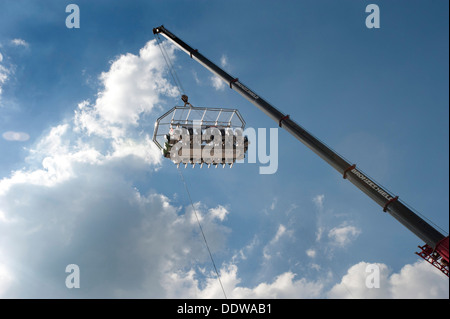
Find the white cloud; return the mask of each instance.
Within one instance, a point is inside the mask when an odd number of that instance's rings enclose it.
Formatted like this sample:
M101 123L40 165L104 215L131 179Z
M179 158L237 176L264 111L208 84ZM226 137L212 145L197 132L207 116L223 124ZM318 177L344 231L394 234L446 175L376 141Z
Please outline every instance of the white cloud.
M336 284L327 294L328 298L341 299L347 298L354 299L374 299L378 298L389 299L393 298L400 299L412 299L416 298L423 299L428 298L432 299L439 298L449 299L449 292L448 279L439 271L425 261L419 261L411 265L406 265L401 269L399 273L392 273L390 269L384 264L377 263L371 264L365 262L361 262L351 267L343 277L340 283ZM368 265L377 265L380 271L379 283L379 288L368 288L366 285L366 278L373 273L365 270Z
M270 210L275 210L278 200L279 199L275 197L272 202L270 208Z
M269 259L273 257L274 252L276 256L281 254L280 250L276 248L276 244L284 237L291 237L293 233L291 230L287 230L287 228L282 224L280 224L275 235L270 241L263 249L263 256L265 259Z
M250 243L246 245L246 246L239 250L237 254L236 254L232 257L232 261L234 262L240 259L242 260L246 260L248 255L254 252L259 243L258 237L255 235Z
M306 252L307 256L311 258L315 258L316 254L316 250L312 249L308 249Z
M119 56L111 65L110 70L101 74L100 79L104 89L99 93L96 102L92 104L88 101L81 102L75 113L75 123L78 130L84 130L89 134L94 134L108 138L117 138L124 134L124 131L130 127L136 127L141 115L148 113L161 104L164 96L173 97L179 94L177 88L171 85L165 77L165 64L160 52L154 40L147 43L139 52L139 56L129 53ZM175 47L171 46L167 50L173 61L173 52Z
M29 45L25 40L18 38L11 40L11 44L13 44L15 46L19 46L28 47Z
M311 268L317 270L315 271L319 271L321 270L321 266L315 263L312 263L310 266Z
M107 165L117 159L130 157L140 159L134 162L129 161L129 165L137 164L142 168L149 165L158 165L161 161L161 155L159 150L149 137L149 133L143 134L136 126L141 115L150 111L157 106L165 95L173 96L175 90L164 77L164 63L154 41L150 41L140 51L139 56L128 54L119 56L116 61L112 62L110 70L102 73L101 77L104 85L104 90L98 93L98 97L95 104L91 105L87 100L79 103L73 119L50 129L49 133L39 140L31 150L26 162L33 163L32 168L26 168L11 173L11 177L0 180L0 195L5 193L9 188L16 184L25 184L40 185L50 187L70 179L76 177L75 167L82 163ZM25 138L23 134L9 133L2 136L9 139Z
M99 95L96 101L95 108L98 112L101 118L112 124L133 125L137 125L140 114L150 112L160 101L161 95L175 96L180 93L163 77L165 67L155 41L150 41L140 51L138 56L129 53L121 56L112 64L110 70L101 74L100 78L104 86L104 90ZM173 60L173 48L168 52Z
M2 104L1 102L2 98L2 94L4 91L5 84L10 81L14 74L17 67L16 65L12 63L9 59L5 59L5 54L4 56L1 52L0 55L0 107Z
M280 224L276 234L275 235L275 236L271 242L272 243L276 243L283 235L284 234L286 233L286 227L284 225Z
M197 72L193 71L192 74L197 85L201 85L202 83L198 76Z
M220 61L221 66L224 68L228 66L228 59L226 55L222 55Z
M320 194L313 197L312 200L317 210L316 216L317 220L317 228L315 234L315 242L321 242L322 247L330 253L336 248L342 248L348 245L360 235L361 230L355 226L350 225L352 221L344 221L338 226L330 226L335 223L334 219L338 216L341 217L346 215L341 214L341 215L334 213L332 209L325 209L325 194ZM324 241L324 237L328 237L328 241Z
M69 153L69 145L70 141L69 136L67 136L69 129L69 124L61 124L51 128L48 134L43 136L38 142L35 149L31 150L31 153L41 155L42 157L47 156L55 156Z
M324 232L324 228L322 227L318 227L318 228L316 232L316 240L318 243L321 239Z
M160 194L144 195L130 185L123 172L130 169L126 158L107 165L95 165L84 163L74 167L75 178L59 183L57 188L38 185L16 184L0 199L0 204L8 218L16 217L15 223L0 223L0 243L10 242L7 246L2 245L5 267L9 269L7 278L17 278L3 293L2 297L36 298L81 296L88 297L162 297L166 297L166 287L162 285L165 279L189 266L195 261L200 263L208 261L196 224L187 222L189 216L173 206L168 198ZM64 267L72 263L79 265L81 273L81 284L84 289L77 292L66 289L64 285ZM213 253L222 246L225 230L211 218L205 228Z
M212 75L208 77L209 81L209 83L215 90L220 91L224 91L227 86L227 84L219 77L215 75ZM220 64L222 68L224 68L228 66L228 59L226 55L222 55L220 59ZM197 73L193 70L193 75L195 82L199 85L203 84L202 83L202 82L199 78Z
M69 124L62 124L55 127L36 144L35 148L29 150L29 155L27 159L31 167L11 172L11 177L6 177L0 180L0 196L6 194L10 188L16 185L24 184L51 187L75 177L74 167L82 163L95 164L105 162L105 157L94 148L87 144L79 143L72 145L68 134Z
M248 298L257 299L267 299L271 298L284 299L293 298L297 299L308 298L318 298L324 286L319 282L308 281L307 279L303 278L295 280L295 274L291 272L286 272L276 277L274 281L270 283L259 283L255 288L233 287L230 297L240 299Z
M405 265L398 274L392 274L390 278L391 292L392 298L410 299L437 298L449 298L449 280L437 269L425 261L419 261L411 265Z
M291 272L285 272L274 278L273 282L263 282L251 288L240 286L241 279L238 276L238 267L235 265L230 265L220 270L221 281L223 285L227 297L231 299L283 299L294 298L298 299L303 298L318 298L323 290L323 284L319 282L309 281L305 278L295 279L296 275ZM194 272L190 271L182 275L178 274L173 274L165 285L169 290L169 297L176 298L181 295L190 298L221 299L225 297L215 274L211 273L203 289L199 286L199 282L194 279Z
M229 212L226 208L220 205L215 208L211 208L209 211L213 218L216 218L222 221L224 220Z
M70 296L63 286L64 278L56 279L67 264L77 262L84 273L84 285L99 285L88 293L92 296L145 295L161 296L158 291L159 279L166 271L185 267L191 259L178 257L194 251L202 251L201 242L193 235L194 225L185 222L185 215L178 215L178 209L171 206L168 199L158 194L142 195L127 181L131 173L139 176L161 162L161 155L149 136L137 127L141 114L147 113L156 108L165 96L174 96L174 90L164 77L164 63L157 54L158 49L152 40L140 52L139 56L129 54L120 56L101 77L104 87L93 104L86 100L80 103L73 118L51 128L29 151L25 167L0 180L0 207L2 207L0 225L0 250L2 254L2 279L3 293L6 297ZM140 260L141 269L125 275L131 281L113 282L102 273L112 265L116 265L117 269L134 269L131 260ZM215 220L210 220L208 230L211 241L221 243L227 231L215 228ZM11 140L24 140L25 135L14 132L6 132L2 137ZM6 79L6 69L1 67L1 85ZM140 286L147 280L154 289ZM115 244L121 246L119 253L113 248ZM115 274L111 277L120 278L124 275ZM160 241L153 249L150 245ZM150 274L147 269L155 269ZM9 278L16 278L13 283Z
M1 102L2 86L7 82L10 72L10 70L1 64L0 65L0 100ZM0 54L0 64L3 60L3 57L1 53Z
M29 140L30 136L27 133L23 132L7 131L2 134L2 136L5 140L12 141L18 141L23 142Z
M351 267L350 267L339 283L332 287L328 294L328 297L334 299L342 299L346 298L353 299L362 299L366 298L369 299L382 298L388 294L388 275L389 273L387 265L376 263L380 270L380 288L368 288L366 285L366 279L369 274L366 270L366 267L371 264L365 262L361 262Z
M323 206L325 195L321 194L316 196L313 198L313 201L318 209L321 210L323 209Z
M3 265L0 262L0 296L2 296L3 295L5 291L7 291L13 282L13 278L10 271Z
M361 232L359 229L353 226L347 225L340 225L342 226L332 228L329 232L328 236L331 241L333 245L336 245L340 247L343 247L347 245L357 237Z
M211 85L217 90L219 91L223 91L226 87L225 83L222 79L217 76L213 75L214 76L210 76Z
M134 156L143 159L145 163L151 164L155 164L160 163L161 159L160 153L148 134L139 140L128 138L120 139L112 142L112 147L113 151L110 157L115 158L121 157Z
M385 264L379 263L370 264L366 262L361 262L349 268L347 274L329 290L325 289L330 279L331 274L315 281L304 278L296 279L297 275L290 271L282 273L269 282L262 282L253 287L246 287L241 285L241 280L238 275L238 266L233 263L220 269L221 280L228 299L284 299L293 298L297 299L308 298L353 299L383 299L397 298L401 299L418 298L448 298L449 294L447 278L433 267L425 262L419 261L412 265L405 265L399 273L393 273ZM168 288L168 297L175 298L182 296L186 298L224 298L220 285L215 274L211 271L206 281L206 285L202 285L196 278L197 271L190 269L189 271L173 273L164 278L165 282L164 286ZM380 271L380 288L367 288L366 279L371 273L366 271L367 265L376 265ZM320 265L312 264L313 268L320 270Z
M68 126L61 125L51 130L38 144L32 161L45 155L42 168L16 172L9 178L0 181L0 205L2 209L0 217L0 235L1 269L0 273L1 297L12 298L70 298L76 296L91 297L138 297L163 298L167 296L163 281L175 273L182 272L194 262L200 263L209 262L196 223L190 223L190 209L183 211L178 207L174 207L166 196L153 193L145 195L130 184L129 174L141 175L145 170L145 157L133 156L141 165L132 164L127 156L103 156L99 152L89 155L90 149L75 149L67 140ZM199 213L203 211L207 225L204 229L213 253L222 248L228 231L217 222L226 215L221 206L209 209L199 205ZM84 290L75 291L64 288L65 266L72 263L79 265L81 273L81 284Z

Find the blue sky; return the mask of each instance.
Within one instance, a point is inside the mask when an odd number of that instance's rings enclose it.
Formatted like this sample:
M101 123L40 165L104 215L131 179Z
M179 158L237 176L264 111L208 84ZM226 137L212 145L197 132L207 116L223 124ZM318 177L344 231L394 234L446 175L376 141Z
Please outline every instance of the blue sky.
M225 1L79 1L80 29L65 28L67 1L13 1L0 3L0 251L0 298L60 297L223 298L176 166L162 158L150 139L155 119L180 102L152 33L153 28L162 24L240 80L403 200L448 233L449 186L448 2L444 1ZM449 298L448 279L413 254L423 243L302 144L283 130L278 131L278 171L271 175L259 175L259 164L241 163L230 169L182 169L229 298ZM189 100L196 106L238 108L250 128L274 128L278 125L227 86L215 86L211 74L181 51L171 49L172 59ZM64 284L67 264L79 264L82 288L68 290ZM367 29L365 7L375 2L381 11L381 29ZM366 265L375 263L381 270L381 288L365 288Z

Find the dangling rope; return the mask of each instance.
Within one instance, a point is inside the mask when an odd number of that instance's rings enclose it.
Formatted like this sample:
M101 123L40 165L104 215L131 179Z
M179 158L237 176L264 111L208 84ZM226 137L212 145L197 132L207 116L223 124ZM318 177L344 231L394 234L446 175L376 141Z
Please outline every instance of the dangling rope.
M220 276L220 275L215 264L214 260L205 235L199 219L188 188L187 184L181 171L180 167L176 168L178 169L180 176L183 182L190 201L192 209L193 209L196 219L204 241L212 263L216 274L223 293L226 300L227 298Z
M226 294L218 271L212 254L207 240L202 227L196 210L194 205L190 194L189 189L183 175L179 167L178 168L179 174L184 185L195 216L206 247L212 263L214 270L216 274L225 299L228 299ZM188 102L188 97L183 93L185 93L182 85L180 81L174 68L169 55L166 51L162 42L158 34L155 34L158 46L159 47L170 72L173 80L178 90L182 95L182 99L185 105L193 106Z

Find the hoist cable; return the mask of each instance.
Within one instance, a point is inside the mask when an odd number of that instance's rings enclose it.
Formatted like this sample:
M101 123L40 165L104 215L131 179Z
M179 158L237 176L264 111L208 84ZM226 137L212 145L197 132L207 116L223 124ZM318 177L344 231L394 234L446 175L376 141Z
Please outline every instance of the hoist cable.
M198 224L200 230L208 252L212 263L216 274L223 293L226 300L227 298L220 276L220 275L218 271L212 254L210 249L205 235L202 227L197 213L190 194L187 184L181 171L180 167L178 167L178 170L185 187L187 193Z
M176 87L177 87L180 94L185 94L184 89L172 63L169 55L164 46L164 44L161 40L158 34L155 34L155 36L158 46L160 49L168 68Z

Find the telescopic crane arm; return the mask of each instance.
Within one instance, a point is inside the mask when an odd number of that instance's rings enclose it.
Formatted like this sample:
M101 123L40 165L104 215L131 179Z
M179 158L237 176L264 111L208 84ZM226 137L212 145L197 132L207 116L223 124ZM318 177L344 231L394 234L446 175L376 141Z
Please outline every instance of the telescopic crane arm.
M348 162L295 122L288 115L284 114L247 87L237 78L230 75L204 56L197 50L188 45L163 26L152 29L154 34L161 34L214 74L229 84L230 88L236 91L275 121L279 127L283 128L318 155L341 174L343 178L348 180L383 208L383 211L388 213L426 243L417 254L438 268L448 276L449 248L449 237L442 234L406 206L395 196L391 194L360 171L355 165Z

